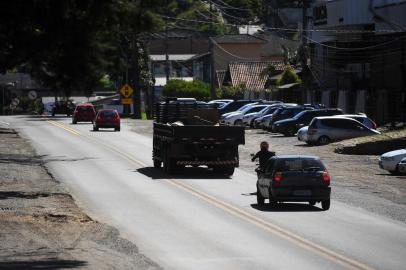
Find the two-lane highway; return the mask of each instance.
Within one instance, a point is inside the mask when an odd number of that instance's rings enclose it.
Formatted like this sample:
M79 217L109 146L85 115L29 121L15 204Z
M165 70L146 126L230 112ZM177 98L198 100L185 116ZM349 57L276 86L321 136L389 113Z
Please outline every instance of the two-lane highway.
M406 228L405 224L374 215L362 210L334 201L330 210L325 212L305 204L285 204L275 209L258 209L255 203L255 175L238 170L231 179L220 179L204 169L187 169L185 174L173 177L153 169L151 157L152 139L136 133L123 122L121 132L102 131L93 133L90 124L71 125L69 118L13 117L2 117L1 121L7 122L32 142L39 155L43 155L51 172L67 186L76 200L92 217L117 227L123 235L137 244L142 252L167 269L403 269L406 262Z

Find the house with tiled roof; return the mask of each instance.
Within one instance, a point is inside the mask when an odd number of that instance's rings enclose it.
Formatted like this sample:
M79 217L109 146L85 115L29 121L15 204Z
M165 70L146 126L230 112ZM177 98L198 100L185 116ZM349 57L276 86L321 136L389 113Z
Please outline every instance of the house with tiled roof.
M267 76L263 76L263 72L268 66L273 65L278 73L282 73L286 67L283 62L277 61L239 61L237 62L230 62L227 69L224 74L224 79L219 81L219 85L224 86L231 86L236 87L243 84L246 89L244 94L245 98L251 98L264 97L266 91L270 89L270 87L267 83L269 78ZM218 77L220 77L218 72Z

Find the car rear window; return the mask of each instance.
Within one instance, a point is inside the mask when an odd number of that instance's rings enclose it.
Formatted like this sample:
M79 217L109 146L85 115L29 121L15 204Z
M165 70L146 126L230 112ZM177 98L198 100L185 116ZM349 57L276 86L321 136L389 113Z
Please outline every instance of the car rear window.
M77 109L79 111L92 111L94 110L92 106L78 106Z
M100 112L101 115L105 117L112 117L116 116L116 112L114 111L104 111Z
M278 171L284 172L291 171L296 171L315 170L325 170L325 168L323 164L322 164L320 160L307 158L308 159L299 158L295 159L289 158L291 159L282 159L277 161L275 165L275 170Z

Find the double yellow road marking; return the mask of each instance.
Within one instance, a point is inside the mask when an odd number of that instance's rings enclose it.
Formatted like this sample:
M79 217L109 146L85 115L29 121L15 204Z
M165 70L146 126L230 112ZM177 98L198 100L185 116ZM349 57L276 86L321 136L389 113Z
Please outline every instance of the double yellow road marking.
M72 128L56 121L51 120L47 120L47 122L55 126L63 129L75 135L81 135L81 133L75 129Z
M178 180L168 180L167 178L166 182L216 207L221 209L230 214L243 220L248 222L265 231L278 236L286 240L311 252L315 253L344 267L350 269L372 270L373 268L365 264L340 254L327 248L306 239L296 234L260 218L250 213L216 198L206 193L201 192L190 186ZM149 165L136 159L130 155L125 153L114 147L107 144L96 138L82 134L77 130L55 121L47 120L47 122L55 126L63 129L75 135L84 137L93 141L99 144L122 157L128 161L138 166L146 167Z

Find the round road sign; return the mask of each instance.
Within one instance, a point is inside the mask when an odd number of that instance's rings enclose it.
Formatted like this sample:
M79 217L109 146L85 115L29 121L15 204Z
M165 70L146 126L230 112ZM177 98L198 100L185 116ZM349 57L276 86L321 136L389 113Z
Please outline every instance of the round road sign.
M11 106L12 105L16 106L14 107L18 106L18 105L20 102L18 98L14 98L11 102Z
M35 100L37 98L37 94L36 91L32 90L28 92L28 98L31 100Z

